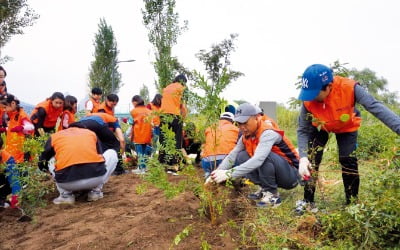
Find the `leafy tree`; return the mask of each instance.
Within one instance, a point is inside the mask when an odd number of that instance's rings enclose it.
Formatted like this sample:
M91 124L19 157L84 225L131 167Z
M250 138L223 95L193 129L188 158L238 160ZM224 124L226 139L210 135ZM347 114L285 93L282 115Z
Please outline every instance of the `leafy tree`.
M1 61L1 49L10 39L14 35L23 34L22 28L33 25L35 21L39 18L39 15L35 14L34 10L29 7L26 0L1 0L0 3L0 63Z
M118 71L118 64L117 66L119 52L112 27L107 24L104 18L101 18L98 27L98 32L95 36L94 47L95 45L95 51L94 55L95 59L91 63L89 75L89 89L94 87L98 87L102 89L104 94L103 98L109 93L118 93L121 86L121 75Z
M243 75L241 72L230 69L231 62L230 61L230 56L233 51L235 51L234 41L237 37L237 34L231 34L229 39L224 40L218 44L212 45L210 51L201 50L195 56L204 64L207 74L207 78L202 75L198 72L194 71L193 75L194 83L193 87L202 90L204 93L204 97L192 92L193 97L189 99L196 101L196 106L199 112L207 115L209 121L214 122L219 119L220 112L226 104L226 101L219 97L225 88L233 81Z
M175 57L172 57L172 48L177 42L177 38L181 33L181 32L187 28L187 21L185 21L183 27L179 26L179 15L174 11L175 5L175 0L144 0L145 6L144 11L142 8L142 12L144 24L149 31L148 38L155 48L155 56L156 60L154 63L155 70L158 76L158 82L154 83L159 92L172 80L179 70L183 68Z
M148 88L144 83L142 87L140 90L139 94L142 98L144 100L145 104L149 103L150 98L149 97L149 90Z

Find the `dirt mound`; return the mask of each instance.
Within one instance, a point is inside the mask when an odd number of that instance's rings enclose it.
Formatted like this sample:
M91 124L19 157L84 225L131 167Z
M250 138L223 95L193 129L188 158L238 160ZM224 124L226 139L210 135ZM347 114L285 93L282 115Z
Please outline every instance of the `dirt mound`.
M47 207L39 209L36 216L32 222L16 222L21 214L18 210L6 209L0 212L0 249L124 249L128 248L135 249L167 249L172 246L176 249L198 249L203 244L207 244L214 249L230 249L236 246L232 239L232 234L236 234L231 229L220 226L212 226L207 218L199 216L199 199L189 192L183 193L170 200L166 199L162 191L144 183L141 178L132 174L127 174L120 176L112 176L109 182L104 187L104 199L94 202L86 202L84 195L77 197L76 205L64 205L60 206L52 204L51 199L57 196L56 192L49 198ZM169 178L184 178L180 177L172 176ZM174 238L178 244L174 245Z

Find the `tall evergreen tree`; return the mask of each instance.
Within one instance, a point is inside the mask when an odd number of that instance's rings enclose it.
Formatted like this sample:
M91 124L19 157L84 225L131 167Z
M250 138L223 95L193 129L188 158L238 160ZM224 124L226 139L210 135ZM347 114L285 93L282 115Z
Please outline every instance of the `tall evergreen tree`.
M0 64L2 60L1 57L1 49L10 39L14 35L23 34L22 28L29 26L32 26L36 19L40 18L28 5L26 0L21 0L5 1L1 0L0 3Z
M179 26L179 15L174 11L175 5L175 0L144 0L145 5L145 9L142 11L144 24L149 31L148 37L150 42L152 43L155 49L155 54L156 60L154 63L155 70L158 76L158 83L155 83L157 89L160 91L172 80L179 70L183 68L179 63L177 59L173 57L171 52L172 48L177 42L177 38L187 26L186 20L183 26Z
M104 94L103 97L110 93L118 93L120 88L121 80L121 75L118 71L118 56L119 52L117 48L117 44L112 27L107 24L104 18L101 18L98 27L98 32L95 36L94 47L95 45L95 50L94 55L95 59L91 63L89 77L89 89L94 87L98 87L102 89Z

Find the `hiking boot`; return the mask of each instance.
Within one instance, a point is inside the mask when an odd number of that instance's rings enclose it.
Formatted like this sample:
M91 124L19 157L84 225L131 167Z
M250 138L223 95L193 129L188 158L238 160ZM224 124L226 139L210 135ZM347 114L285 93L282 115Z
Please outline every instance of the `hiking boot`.
M103 197L103 192L99 190L93 190L89 192L88 195L87 201L96 201L103 198L104 196Z
M132 169L132 173L136 174L141 175L146 173L146 168L138 168L133 170Z
M263 196L263 191L262 187L259 187L259 188L256 192L248 194L247 198L251 200L258 200L262 198Z
M306 211L310 211L310 212L314 213L318 212L318 208L316 207L314 202L308 202L304 200L298 200L297 202L296 200L296 205L295 212L297 215L301 215L305 213Z
M262 197L260 201L256 203L256 206L259 207L263 208L266 207L276 207L280 205L281 204L281 200L279 196L279 194L274 194L268 191L264 191L263 193L262 191Z
M53 200L53 203L57 205L64 204L74 204L75 200L75 196L71 193L63 193L58 197Z

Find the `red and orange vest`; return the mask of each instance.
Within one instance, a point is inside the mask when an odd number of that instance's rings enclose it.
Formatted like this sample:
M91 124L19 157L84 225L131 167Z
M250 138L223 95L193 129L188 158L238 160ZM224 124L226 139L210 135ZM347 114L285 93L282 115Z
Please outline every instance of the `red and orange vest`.
M95 133L87 129L72 127L68 129L63 130L51 135L51 144L54 149L55 153L55 170L57 171L74 165L87 163L104 162L103 156L97 152L97 137Z
M52 104L50 99L47 100L42 102L38 104L37 104L30 117L32 118L35 113L37 113L38 109L38 108L42 108L45 110L46 114L43 125L44 127L49 128L55 127L58 118L61 114L63 110L63 107L57 108L59 109L54 108ZM34 123L37 123L37 118L31 121Z
M22 163L24 160L24 156L23 145L25 141L25 135L22 131L20 132L11 132L11 128L12 129L18 126L22 126L24 120L30 121L28 116L22 108L18 111L7 112L7 114L9 118L8 127L6 137L5 150L9 152L14 158L17 163Z
M316 127L321 126L322 129L328 132L338 133L351 132L357 131L361 123L361 117L356 116L355 109L355 96L354 89L356 82L351 79L335 76L332 85L331 91L327 97L325 98L323 102L311 101L305 101L304 106L314 117L312 125Z
M236 145L238 139L239 129L229 121L225 120L219 120L218 125L214 128L209 126L205 131L205 141L202 152L202 157L214 156L219 155L226 155L230 153Z
M288 138L284 135L284 131L277 129L261 120L259 122L259 126L256 132L254 137L246 138L244 135L242 140L246 150L248 154L252 157L259 143L259 140L262 134L266 130L273 130L278 133L282 136L282 140L280 143L273 145L271 151L281 156L287 160L289 164L297 168L298 168L299 156L293 145Z

